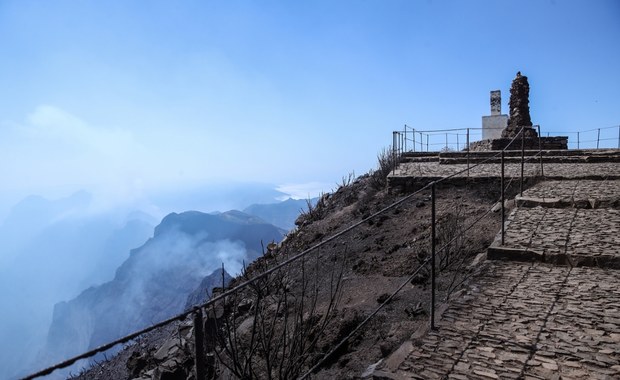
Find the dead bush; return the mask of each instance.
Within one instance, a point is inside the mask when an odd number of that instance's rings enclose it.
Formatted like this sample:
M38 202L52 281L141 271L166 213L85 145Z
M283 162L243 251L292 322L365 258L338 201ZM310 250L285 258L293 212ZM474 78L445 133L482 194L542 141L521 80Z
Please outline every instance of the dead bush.
M376 189L383 189L387 184L387 177L390 172L395 169L396 165L400 162L400 156L394 153L391 147L384 148L377 154L378 165L377 169L370 173L371 182L371 186Z
M326 270L321 264L319 255L315 254L312 263L303 257L294 270L300 271L298 276L289 275L290 268L279 270L255 282L245 291L237 293L226 301L224 316L217 321L216 331L218 344L214 351L220 366L219 372L233 378L244 379L290 379L298 377L323 355L320 344L326 330L335 319L336 311L340 298L344 259L334 265L330 265L331 270ZM243 276L249 279L249 275L245 272Z

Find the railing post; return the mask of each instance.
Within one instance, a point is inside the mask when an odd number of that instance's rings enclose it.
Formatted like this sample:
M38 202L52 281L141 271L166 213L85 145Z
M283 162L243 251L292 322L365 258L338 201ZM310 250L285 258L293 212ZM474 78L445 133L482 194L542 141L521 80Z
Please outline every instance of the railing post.
M431 196L432 200L431 211L431 296L430 315L430 319L431 330L435 330L435 278L436 274L435 271L436 229L435 222L436 224L436 199L435 182L432 182L431 187Z
M540 125L536 126L538 127L539 153L540 159L541 177L544 177L543 157L542 151L541 136Z
M599 149L600 133L600 128L598 128L597 135L597 147L595 148Z
M397 136L398 132L394 130L393 135L392 153L393 163L393 173L395 173L396 163L396 146L398 137Z
M405 123L404 130L404 151L407 151L407 126Z
M413 147L413 152L417 151L416 150L416 146L415 133L415 129L412 129L412 133Z
M620 124L618 127L618 149L620 149Z
M218 318L218 314L214 306L213 311L207 313L204 323L205 347L205 373L207 379L213 379L215 372L215 356L214 352L216 348L217 330L217 324L216 319Z
M197 380L205 380L206 378L205 352L204 347L204 339L203 322L202 313L201 309L197 309L193 316L194 334L194 340L195 348L194 352L195 356L195 374Z
M577 149L580 149L580 132L577 132Z
M422 132L418 132L420 133L420 152L423 152L424 150L423 141L423 137Z
M524 153L525 133L525 127L522 127L521 132L521 166L520 187L520 195L522 196L523 192L524 172Z
M466 146L467 152L467 176L469 179L470 171L469 173L470 165L469 159L470 147L470 130L471 129L467 128L467 135L466 139L467 147Z
M445 146L447 150L448 148L448 134L446 131L445 136Z
M427 134L426 138L427 142L427 144L426 142L427 147L426 151L429 152L429 136L431 135Z
M457 145L457 149L455 150L459 151L459 144L460 146L459 141L459 136L458 131L456 135Z
M501 206L501 244L503 247L505 240L504 220L505 216L505 205L504 207L505 200L504 177L504 150L501 150L501 175L500 179L501 193L501 200L500 198Z

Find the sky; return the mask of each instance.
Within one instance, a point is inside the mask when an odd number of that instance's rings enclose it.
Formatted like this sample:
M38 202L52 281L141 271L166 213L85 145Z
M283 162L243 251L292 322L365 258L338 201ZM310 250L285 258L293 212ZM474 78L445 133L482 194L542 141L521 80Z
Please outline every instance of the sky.
M481 116L489 114L489 90L501 89L503 110L506 114L510 84L518 70L529 78L531 119L545 131L568 133L620 125L620 2L615 0L449 1L130 1L0 0L0 179L0 215L21 198L33 194L59 198L84 188L113 202L133 202L164 188L168 191L230 181L267 183L300 196L331 188L351 171L361 175L376 166L376 154L391 143L392 132L406 125L423 130L481 127Z

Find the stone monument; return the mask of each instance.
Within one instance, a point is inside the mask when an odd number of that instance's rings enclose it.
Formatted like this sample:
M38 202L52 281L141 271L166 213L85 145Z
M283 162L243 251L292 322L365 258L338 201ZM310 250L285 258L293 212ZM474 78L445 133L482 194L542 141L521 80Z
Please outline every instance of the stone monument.
M507 126L508 120L508 115L501 114L501 90L490 91L491 116L482 116L482 139L484 140L501 138L502 132Z
M501 115L501 94L499 90L491 91L491 116L482 116L482 140L470 143L469 150L474 151L490 150L495 151L504 149L513 150L523 149L530 150L566 150L568 146L568 136L539 137L537 132L532 123L529 110L529 85L527 77L518 72L511 85L509 105L509 115ZM523 127L524 132L521 137L520 132Z
M518 134L522 127L525 127L524 132L526 138L535 138L539 136L533 128L529 111L529 84L526 76L521 75L521 72L517 72L516 76L512 83L510 91L509 112L509 118L507 127L502 132L501 138L510 138L514 137Z

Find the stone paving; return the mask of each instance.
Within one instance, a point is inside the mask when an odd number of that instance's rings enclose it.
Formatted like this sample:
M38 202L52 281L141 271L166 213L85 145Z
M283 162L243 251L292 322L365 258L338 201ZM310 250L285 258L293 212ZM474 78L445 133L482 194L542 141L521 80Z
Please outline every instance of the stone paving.
M538 184L524 192L523 197L517 197L517 204L523 206L535 206L540 203L546 207L518 207L509 216L505 225L504 245L500 245L502 237L498 236L488 251L489 258L515 259L528 260L533 259L541 261L578 266L597 266L620 269L620 202L620 181L585 181L546 181Z
M582 178L603 177L611 179L620 179L620 164L612 162L607 162L603 163L545 163L543 167L545 177L554 178L563 178L567 179L576 178ZM467 177L467 164L442 165L437 162L406 162L400 164L388 177L387 179L398 180L398 178L407 177L418 178L422 177L439 178L452 175L461 172L457 177ZM475 166L472 164L469 171L469 177L499 177L501 172L501 166L498 164L482 164ZM540 175L540 163L533 161L524 163L524 176L531 177ZM505 177L516 177L520 176L521 164L518 163L505 164ZM605 173L603 175L596 173Z
M459 298L452 301L437 323L437 330L429 332L411 347L408 354L395 366L386 365L372 373L375 379L620 379L620 287L620 271L584 267L578 268L551 266L546 264L488 261L483 264L483 273Z
M540 183L524 191L523 196L516 199L519 206L526 206L539 205L551 207L603 208L601 207L616 208L620 208L620 180L595 181L591 180L576 180L554 181L553 180Z

